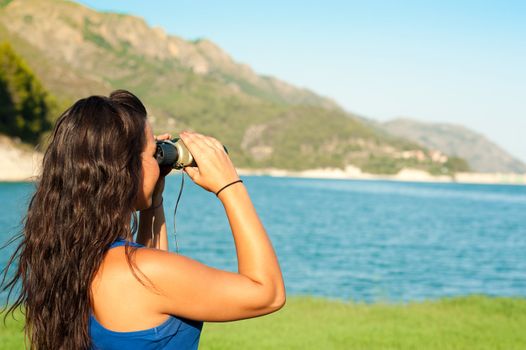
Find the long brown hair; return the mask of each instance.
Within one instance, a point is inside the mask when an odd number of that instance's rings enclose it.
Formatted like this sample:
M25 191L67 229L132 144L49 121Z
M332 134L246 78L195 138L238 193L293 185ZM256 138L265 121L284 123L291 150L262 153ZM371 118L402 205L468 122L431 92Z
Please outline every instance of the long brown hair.
M10 266L17 260L18 265L13 276L3 288L3 292L9 289L8 300L15 285L21 282L20 292L4 317L21 305L25 316L24 331L32 349L89 349L91 345L88 328L91 305L90 285L104 257L107 247L119 237L131 240L137 231L137 217L135 206L142 179L141 153L146 143L145 135L146 109L139 99L128 91L116 90L109 97L93 96L79 100L63 113L55 124L49 145L44 154L41 175L37 178L35 191L29 203L27 212L22 221L23 230L16 238L20 241L3 272L2 285L5 281ZM126 246L127 263L136 267L131 257L135 251L132 247Z

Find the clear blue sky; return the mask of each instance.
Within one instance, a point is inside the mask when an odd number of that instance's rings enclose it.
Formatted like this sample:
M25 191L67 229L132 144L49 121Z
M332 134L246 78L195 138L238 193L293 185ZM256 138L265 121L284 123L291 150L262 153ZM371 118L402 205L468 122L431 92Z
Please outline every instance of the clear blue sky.
M188 39L208 37L229 53L236 61L248 64L258 73L272 75L296 85L306 87L335 100L349 111L381 121L403 116L429 121L459 123L484 134L526 162L526 1L461 1L380 1L310 0L222 1L179 0L175 1L120 1L84 0L79 2L95 9L122 12L144 17L150 25L163 27L167 32Z

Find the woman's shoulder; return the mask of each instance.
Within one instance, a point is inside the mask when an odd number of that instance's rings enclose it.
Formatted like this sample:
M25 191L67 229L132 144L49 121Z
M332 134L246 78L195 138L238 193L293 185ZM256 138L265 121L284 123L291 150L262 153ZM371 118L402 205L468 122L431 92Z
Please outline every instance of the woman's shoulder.
M117 275L123 276L135 276L131 268L140 269L147 268L149 262L155 261L157 260L168 252L153 248L147 247L139 243L118 239L107 248L107 251L101 264L98 272L99 278L109 274L113 277ZM128 256L126 253L126 248L127 246L133 249L128 250Z
M131 264L136 266L134 272L126 257L124 245L119 245L111 248L105 256L91 283L92 307L94 312L102 322L111 320L112 324L104 324L113 329L128 330L148 328L159 324L166 316L159 312L155 306L158 296L148 287L148 280L144 278L145 262L150 259L156 259L156 255L162 251L142 246L131 255ZM137 318L138 313L141 317Z
M152 283L157 284L162 286L175 271L180 271L185 270L195 261L182 255L163 250L146 247L144 245L132 242L116 241L107 252L93 280L92 289L101 288L108 293L118 293L120 291L137 288L143 291L147 285L150 292L148 296L152 298L158 298L159 296L151 287ZM127 257L125 245L127 245L138 248L130 250Z

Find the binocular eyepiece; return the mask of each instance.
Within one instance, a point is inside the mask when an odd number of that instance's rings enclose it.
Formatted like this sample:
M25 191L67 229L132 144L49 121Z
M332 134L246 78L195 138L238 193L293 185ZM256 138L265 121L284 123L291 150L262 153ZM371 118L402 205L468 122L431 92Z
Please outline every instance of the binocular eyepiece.
M156 141L156 148L157 146L155 157L159 165L169 165L176 169L181 169L187 166L197 167L197 165L192 155L184 144L180 138L175 138L171 140L160 140ZM228 152L225 146L223 146L227 154Z

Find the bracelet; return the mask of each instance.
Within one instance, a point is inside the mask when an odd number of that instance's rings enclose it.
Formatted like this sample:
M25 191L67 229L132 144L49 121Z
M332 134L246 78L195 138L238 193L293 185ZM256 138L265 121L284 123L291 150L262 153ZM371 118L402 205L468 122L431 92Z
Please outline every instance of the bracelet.
M229 186L239 182L244 182L241 179L236 181L235 181L229 184L228 184L215 193L216 195L217 197L218 195L221 191Z
M150 207L144 210L154 210L160 207L163 203L163 198L161 198L161 202L156 206L152 207ZM153 205L153 200L152 203Z

